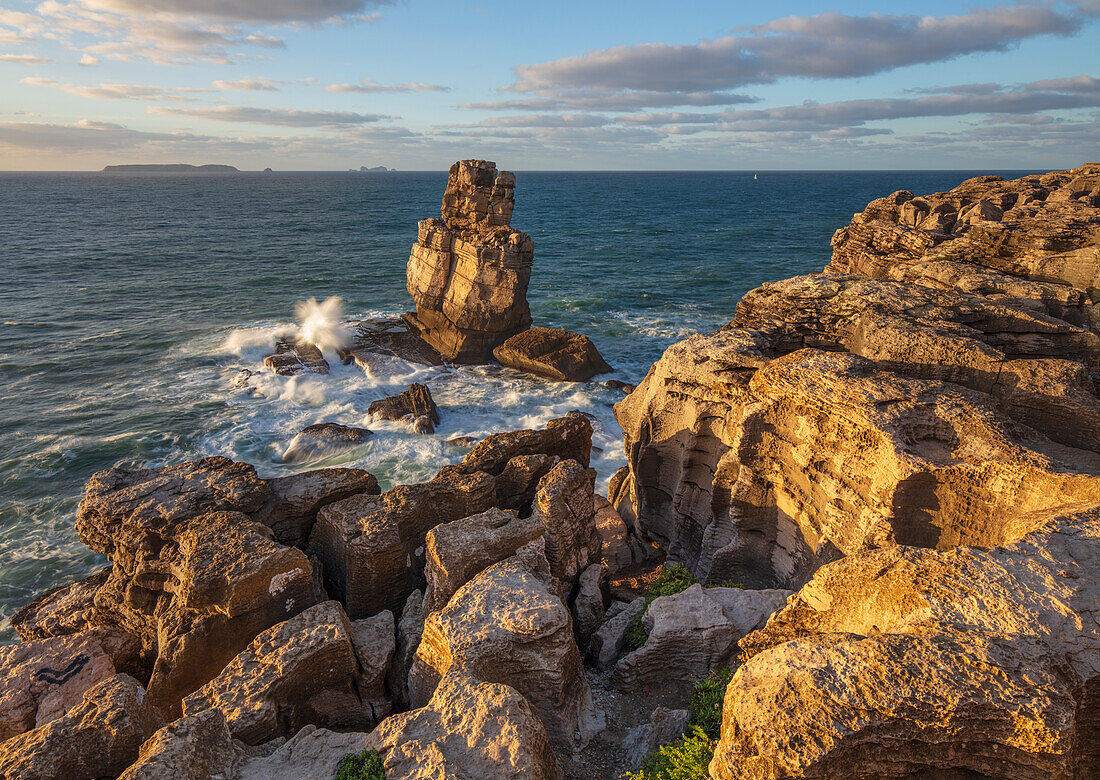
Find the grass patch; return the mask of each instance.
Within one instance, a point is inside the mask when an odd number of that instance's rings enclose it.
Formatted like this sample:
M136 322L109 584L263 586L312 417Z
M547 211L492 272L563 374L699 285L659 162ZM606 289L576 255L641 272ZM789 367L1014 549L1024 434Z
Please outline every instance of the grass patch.
M674 563L663 566L654 580L646 589L644 593L646 609L657 598L676 594L684 591L696 582L689 569L683 565ZM637 650L644 645L647 635L642 622L643 613L630 624L625 635L625 644L629 651ZM743 589L742 585L728 581L723 583L703 587L734 587Z
M377 750L371 749L358 754L347 754L339 762L334 780L385 780L385 771L382 757Z
M713 756L714 746L720 735L725 690L732 676L731 670L727 668L712 673L695 684L690 705L691 715L685 735L667 745L661 747L647 756L640 771L624 776L628 780L707 780L709 776L708 767Z

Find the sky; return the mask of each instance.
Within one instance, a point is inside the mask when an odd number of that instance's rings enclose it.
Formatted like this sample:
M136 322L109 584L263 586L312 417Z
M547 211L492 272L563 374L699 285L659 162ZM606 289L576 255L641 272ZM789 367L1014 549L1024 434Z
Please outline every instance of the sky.
M818 2L733 3L728 0L561 0L557 2L429 0L0 0L0 170L97 170L110 163L225 163L246 170L336 170L381 165L402 170L444 170L456 159L483 158L517 170L1056 169L1100 161L1100 0L1027 1L968 5L927 0L915 16L910 3Z

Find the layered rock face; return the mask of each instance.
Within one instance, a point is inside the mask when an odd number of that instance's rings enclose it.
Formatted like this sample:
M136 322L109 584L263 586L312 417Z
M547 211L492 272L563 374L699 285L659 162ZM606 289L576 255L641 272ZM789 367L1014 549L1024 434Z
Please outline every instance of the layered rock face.
M866 549L902 543L943 549L960 544L994 545L1012 541L1030 530L1034 513L1071 503L1100 501L1097 375L1100 340L1091 327L1092 275L1100 265L1097 241L1100 211L1082 188L1097 172L1090 168L1034 179L1046 199L1029 182L971 181L961 187L970 197L1025 189L1033 195L1002 198L1001 222L959 220L950 239L928 227L909 227L902 217L905 195L877 202L837 236L834 268L898 276L903 282L848 274L813 275L762 286L745 296L727 328L672 345L639 388L616 406L630 458L626 478L615 484L614 504L634 529L713 582L729 579L755 587L800 585L823 563ZM927 237L929 247L956 247L953 268L988 280L999 273L1001 287L936 282L930 274L948 260L915 259L883 236ZM929 201L946 202L963 196L949 193ZM1037 244L1025 238L1033 234L1048 236Z
M529 236L509 227L514 201L515 176L508 172L497 172L495 163L478 160L464 160L452 165L442 207L442 218L420 221L418 241L413 247L407 269L407 289L416 304L416 312L406 315L406 320L447 362L480 363L490 359L494 347L532 324L526 296L533 260L533 243Z
M1053 515L1018 542L999 548L960 547L942 551L900 546L850 557L824 567L766 626L741 642L749 659L736 673L725 694L721 740L710 768L717 780L799 777L816 778L876 778L929 777L1086 778L1100 775L1100 595L1094 575L1100 565L1100 510L1094 508Z

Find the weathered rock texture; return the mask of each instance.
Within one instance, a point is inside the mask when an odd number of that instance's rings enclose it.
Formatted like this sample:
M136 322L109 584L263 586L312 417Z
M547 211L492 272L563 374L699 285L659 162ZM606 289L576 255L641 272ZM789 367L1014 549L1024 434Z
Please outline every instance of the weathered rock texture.
M1100 265L1100 213L1090 187L1100 169L1089 168L1006 183L985 177L931 200L930 214L948 201L968 210L951 231L909 225L906 193L876 202L836 237L833 271L869 272L879 278L839 273L801 277L763 286L745 296L727 328L672 345L639 388L616 406L629 454L629 474L615 485L613 503L634 530L710 581L732 580L754 587L800 585L823 563L866 549L902 543L943 549L962 544L996 545L1020 538L1037 512L1073 502L1100 502L1100 411L1094 379L1100 370L1100 342L1091 323ZM996 200L999 218L991 208L970 213L981 199Z
M320 374L329 374L330 367L319 348L313 344L292 338L283 338L276 342L274 353L264 358L264 364L278 375L291 376L309 372Z
M398 486L379 496L360 495L328 505L320 511L310 539L310 547L322 560L326 590L334 597L344 602L349 616L355 620L387 609L398 615L409 593L427 586L424 573L427 532L438 526L493 509L527 510L533 502L541 480L562 457L575 460L587 467L591 446L591 425L581 414L550 421L544 429L501 433L488 437L469 452L460 464L445 467L428 483Z
M368 414L377 419L388 420L400 420L407 417L411 423L425 417L430 430L423 431L429 433L434 432L434 425L439 424L440 418L438 409L427 386L415 382L401 394L374 401L368 406Z
M258 744L279 737L290 737L307 723L340 730L367 730L391 709L382 689L394 647L393 617L388 611L358 625L350 624L337 601L320 603L263 632L215 678L183 701L183 715L193 715L213 707L223 711L232 736L249 744Z
M530 703L511 686L476 679L453 670L441 680L424 707L388 718L369 736L369 745L382 753L387 780L434 780L438 778L492 778L502 780L557 780L558 775L546 730Z
M160 729L141 746L138 760L121 775L120 780L233 780L242 757L241 752L234 743L223 714L218 709L208 709L194 715L181 718Z
M535 515L546 530L546 553L552 574L560 580L566 589L571 589L578 576L587 566L601 562L602 544L595 522L594 501L594 473L574 460L564 460L555 465L540 481L534 504Z
M86 544L109 557L113 564L82 619L85 624L114 626L140 639L153 668L148 695L167 717L178 716L180 700L216 676L260 632L318 602L321 596L312 566L304 552L274 540L274 527L287 542L300 543L320 506L359 490L378 490L375 481L366 472L333 469L314 476L301 475L278 482L275 488L257 477L253 466L220 458L209 458L160 469L109 469L92 476L78 510L77 529Z
M0 743L0 776L8 780L93 780L116 777L137 760L141 744L165 724L138 682L127 675L117 675L98 684L86 691L81 701L61 716L44 725Z
M532 324L526 295L533 259L533 243L528 236L509 227L514 201L515 176L508 172L497 173L495 163L468 159L452 165L442 207L442 217L419 222L419 235L407 265L407 289L416 304L416 312L405 315L408 322L447 361L465 363L487 362L495 346Z
M454 669L482 681L501 683L513 687L533 705L554 745L570 750L584 746L602 727L602 721L595 709L574 637L570 614L563 602L558 581L551 575L545 558L537 554L518 555L489 568L458 590L445 609L429 614L408 682L413 706L422 706L432 695L441 679Z
M593 376L613 370L602 357L591 340L586 336L554 328L537 327L528 329L509 338L493 350L493 355L502 365L540 376L561 381L581 382L590 380Z
M826 566L765 627L741 641L749 658L737 671L726 692L721 737L710 772L718 780L794 777L825 778L961 777L1082 780L1100 775L1100 591L1095 574L1100 566L1100 510L1094 507L1025 523L1037 528L1016 543L992 549L965 546L943 551L901 546L856 555Z

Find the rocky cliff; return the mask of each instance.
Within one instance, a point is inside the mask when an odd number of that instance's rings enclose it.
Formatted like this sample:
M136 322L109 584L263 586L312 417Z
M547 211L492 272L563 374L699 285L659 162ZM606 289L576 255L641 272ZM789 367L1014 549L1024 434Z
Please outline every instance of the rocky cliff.
M463 160L452 165L442 205L442 218L423 220L407 266L407 289L416 304L416 311L405 316L410 325L448 362L471 363L487 362L494 348L532 324L526 296L533 259L533 243L529 236L509 227L514 204L515 176L509 172L497 172L495 163L478 160Z

